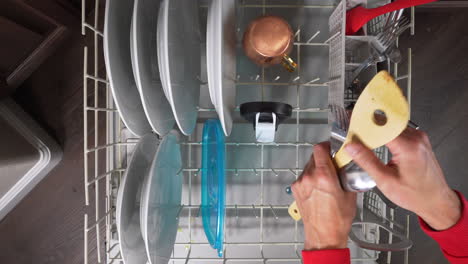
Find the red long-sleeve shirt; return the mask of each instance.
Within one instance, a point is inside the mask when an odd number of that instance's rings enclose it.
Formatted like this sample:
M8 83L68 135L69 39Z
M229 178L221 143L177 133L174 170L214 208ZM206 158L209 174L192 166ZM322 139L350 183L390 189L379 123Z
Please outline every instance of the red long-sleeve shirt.
M456 224L447 230L439 231L435 231L421 219L419 219L421 227L426 234L432 238L438 243L447 259L453 264L468 264L468 201L461 194L457 192L459 197L462 202L462 212L461 217ZM330 250L302 251L303 264L314 264L318 263L337 264L343 264L350 263L350 253L349 249L334 249Z

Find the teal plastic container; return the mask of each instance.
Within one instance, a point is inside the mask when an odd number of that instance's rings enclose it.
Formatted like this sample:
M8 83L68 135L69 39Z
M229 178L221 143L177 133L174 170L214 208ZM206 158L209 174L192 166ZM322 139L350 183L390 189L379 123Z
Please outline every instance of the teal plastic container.
M201 211L204 230L207 238L212 247L216 249L219 257L223 257L224 224L225 212L225 194L226 190L225 173L225 137L219 120L211 119L205 122L203 130L202 149L202 164L201 171L202 175L201 184Z

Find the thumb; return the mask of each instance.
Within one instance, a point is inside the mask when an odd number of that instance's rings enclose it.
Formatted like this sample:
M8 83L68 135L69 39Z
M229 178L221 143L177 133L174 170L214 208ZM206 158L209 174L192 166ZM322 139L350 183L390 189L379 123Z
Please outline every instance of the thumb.
M379 158L374 154L374 152L362 144L357 142L353 142L346 145L345 149L347 152L360 167L368 173L375 180L377 184L382 183L388 179L388 177L392 172L390 168L383 164Z

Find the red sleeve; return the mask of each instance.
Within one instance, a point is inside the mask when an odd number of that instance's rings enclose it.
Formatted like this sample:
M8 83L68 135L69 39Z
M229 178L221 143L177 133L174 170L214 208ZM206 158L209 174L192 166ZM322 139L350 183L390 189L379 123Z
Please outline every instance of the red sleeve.
M303 260L303 264L318 264L322 263L331 264L350 264L350 252L348 248L345 249L334 249L322 250L302 251Z
M462 203L462 212L461 217L457 223L449 229L441 231L435 231L426 223L420 218L419 219L421 227L426 234L432 238L438 243L447 259L453 264L468 263L468 201L464 198L462 194L456 191Z

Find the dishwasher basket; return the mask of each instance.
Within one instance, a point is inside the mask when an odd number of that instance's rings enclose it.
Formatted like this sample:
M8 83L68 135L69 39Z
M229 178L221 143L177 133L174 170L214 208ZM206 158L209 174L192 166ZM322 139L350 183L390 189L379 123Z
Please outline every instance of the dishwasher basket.
M217 117L209 99L207 86L203 82L207 76L201 76L201 91L198 122L194 133L181 141L183 160L183 186L182 205L179 211L179 228L170 263L301 263L301 252L303 245L302 223L293 221L286 210L293 199L284 189L298 177L311 154L313 145L329 139L330 131L328 123L328 101L336 101L345 104L355 102L358 95L343 90L345 77L368 55L368 37L348 37L344 35L344 16L348 3L344 1L326 0L238 0L239 13L238 36L242 34L249 21L263 14L274 14L282 16L289 21L295 33L294 49L291 55L298 64L298 70L291 74L280 67L262 68L251 64L243 53L239 44L237 64L244 67L237 67L236 104L252 101L278 101L288 103L293 106L293 116L278 128L275 143L256 143L252 125L243 120L237 107L234 116L234 124L231 136L226 138L227 167L226 172L226 212L224 257L219 259L205 237L200 212L200 185L201 135L204 120ZM115 107L105 73L102 51L104 1L94 0L82 0L82 33L91 44L84 47L83 99L84 131L84 183L85 193L84 228L84 263L122 263L115 224L115 206L118 187L137 139L124 126ZM397 211L387 206L376 193L370 191L359 195L358 207L366 208L376 214L379 218L408 235L409 215L396 215ZM349 240L353 263L391 263L392 253L361 249ZM406 92L409 102L411 98L411 50L407 50L408 69L399 69L397 64L388 64L388 69ZM364 226L361 233L366 240L387 243L393 239L391 234L384 234L378 227ZM379 28L379 18L368 25L367 32L374 35ZM388 152L384 147L376 151L381 159L388 160ZM207 1L200 1L200 11L202 16L207 14ZM407 250L403 257L407 263Z

